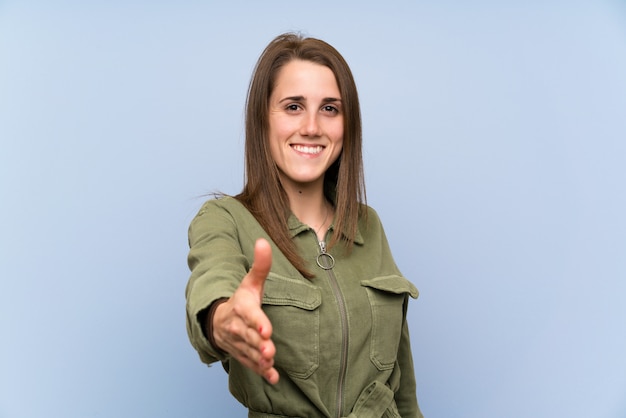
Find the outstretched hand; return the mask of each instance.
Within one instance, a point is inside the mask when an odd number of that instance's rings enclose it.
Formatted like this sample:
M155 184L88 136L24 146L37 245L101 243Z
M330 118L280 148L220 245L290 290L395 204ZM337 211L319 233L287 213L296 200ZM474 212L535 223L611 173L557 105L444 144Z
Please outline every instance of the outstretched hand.
M275 347L271 339L272 331L271 323L261 308L264 284L271 267L272 255L270 244L264 239L258 239L255 244L254 253L254 261L252 267L243 279L238 288L231 298L217 307L213 316L213 333L216 344L245 366L262 376L271 384L277 383L279 379L278 371L273 367L274 363Z

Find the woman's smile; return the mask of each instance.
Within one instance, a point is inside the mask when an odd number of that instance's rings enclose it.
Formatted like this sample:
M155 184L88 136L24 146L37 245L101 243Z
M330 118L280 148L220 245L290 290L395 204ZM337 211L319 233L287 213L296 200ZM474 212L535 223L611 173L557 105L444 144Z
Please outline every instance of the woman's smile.
M309 145L294 144L290 146L299 153L308 154L306 155L316 156L321 153L324 149L324 148L325 147L318 145L313 146Z

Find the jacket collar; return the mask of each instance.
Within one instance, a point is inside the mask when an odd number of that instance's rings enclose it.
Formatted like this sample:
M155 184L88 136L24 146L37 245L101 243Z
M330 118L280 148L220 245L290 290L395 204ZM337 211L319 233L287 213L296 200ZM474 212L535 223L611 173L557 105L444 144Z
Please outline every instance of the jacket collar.
M313 230L310 226L303 223L293 214L290 214L288 221L288 227L292 238L306 231ZM364 244L364 240L359 227L357 224L357 229L354 241L355 243L360 245ZM334 220L328 230L334 231Z

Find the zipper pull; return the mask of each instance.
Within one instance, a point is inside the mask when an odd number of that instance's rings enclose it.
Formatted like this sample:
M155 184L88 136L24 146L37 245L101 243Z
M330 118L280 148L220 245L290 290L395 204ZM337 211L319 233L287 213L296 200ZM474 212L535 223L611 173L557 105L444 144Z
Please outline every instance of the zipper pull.
M318 243L320 248L321 254L326 254L326 245L324 241L319 241Z
M324 241L317 241L321 251L318 255L316 259L318 266L325 270L329 270L333 268L335 264L334 258L331 254L327 253L326 245Z

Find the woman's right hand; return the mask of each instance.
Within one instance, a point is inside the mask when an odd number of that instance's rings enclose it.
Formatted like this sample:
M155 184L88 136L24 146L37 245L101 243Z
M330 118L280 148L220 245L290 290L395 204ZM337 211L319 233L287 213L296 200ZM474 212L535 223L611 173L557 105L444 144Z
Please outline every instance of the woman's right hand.
M255 244L253 265L231 298L217 307L213 316L213 337L219 348L225 351L242 364L263 377L271 384L277 383L279 379L278 371L273 367L274 363L275 347L271 339L272 329L271 323L261 308L264 282L271 268L272 256L270 244L264 239L258 239Z

